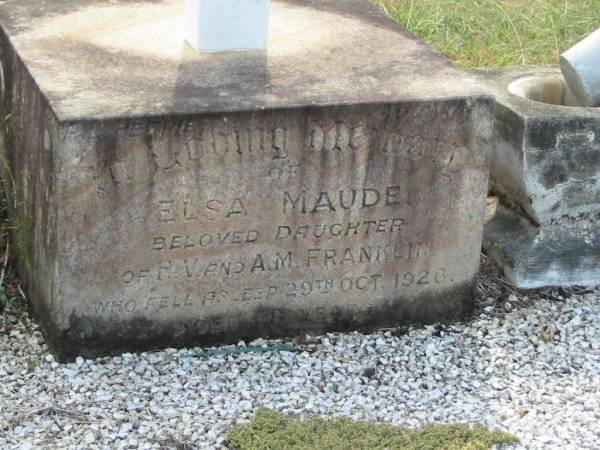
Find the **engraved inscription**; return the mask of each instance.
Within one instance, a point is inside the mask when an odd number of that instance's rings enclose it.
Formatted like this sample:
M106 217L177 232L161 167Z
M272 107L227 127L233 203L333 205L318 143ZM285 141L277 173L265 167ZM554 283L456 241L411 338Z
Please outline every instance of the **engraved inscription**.
M183 199L184 200L162 199L157 202L157 214L159 222L167 224L172 223L190 222L202 220L208 220L229 219L235 217L247 215L247 209L244 200L240 197L236 197L232 199L220 198L209 198L201 200Z
M347 191L340 191L336 192L324 191L315 194L311 194L306 191L297 193L283 192L282 212L285 214L292 212L303 214L314 214L322 212L334 212L338 210L345 210L384 207L397 207L401 205L400 198L400 194L401 190L400 186L389 186L384 190L380 190L372 188L354 189Z
M271 330L282 319L326 323L335 319L350 322L399 301L413 302L422 295L447 290L468 279L463 268L472 266L458 249L456 237L440 218L457 222L468 216L463 205L462 184L452 185L455 175L443 176L448 166L454 170L465 162L464 133L447 134L443 126L426 135L419 127L405 127L406 120L421 123L428 110L407 114L406 109L384 106L372 114L346 114L303 113L286 120L285 115L209 117L171 122L167 125L131 121L119 131L126 143L142 148L153 165L147 183L152 195L139 195L132 211L146 214L137 225L142 235L135 237L136 258L120 258L111 268L117 288L91 304L95 314L158 317L181 324L182 332L198 334L234 329L245 320L260 320ZM137 166L127 165L127 156L123 150L110 168L118 182L124 174L137 177Z
M431 285L440 286L452 282L446 268L439 268L433 271L422 270L415 273L411 272L399 272L391 274L379 273L370 273L354 276L350 275L337 278L315 278L296 281L282 282L278 284L250 286L242 285L236 288L227 288L212 290L196 291L192 294L185 294L153 295L140 299L121 300L113 299L95 303L94 307L96 314L147 312L159 313L163 311L186 309L190 311L198 311L196 307L215 305L231 302L242 304L267 301L288 302L294 303L317 297L325 298L342 293L346 294L352 292L377 294L383 293L388 285L392 285L396 288L413 286L419 289L426 289Z
M233 258L214 259L197 256L180 259L172 259L161 261L155 268L139 269L131 269L123 271L120 278L124 284L130 284L135 281L161 281L173 279L180 280L193 280L211 278L239 278L265 273L303 269L311 269L330 268L338 266L373 265L406 261L415 261L430 254L428 242L409 242L395 244L336 248L332 247L309 247L300 251L284 250L271 253L254 253L243 257ZM179 242L179 247L183 249L183 243Z
M368 149L369 139L363 124L351 128L344 122L339 122L329 126L325 126L318 124L313 124L309 137L309 148L315 151L338 151L343 153L350 151L363 151Z
M235 244L252 244L258 242L261 236L259 231L255 230L237 230L235 231L226 231L211 233L179 235L159 236L154 237L152 241L152 251L182 250L192 250L202 248L216 247Z
M266 155L275 160L285 159L288 155L287 149L288 145L288 128L276 127L270 129L262 128L236 128L222 122L213 128L194 129L184 138L180 150L168 152L162 151L159 146L154 153L156 165L161 169L170 169L177 166L186 167L201 167L209 161L218 161L233 160L252 155Z
M278 225L275 240L276 241L314 239L320 239L324 238L328 239L342 237L365 237L375 233L396 233L402 231L405 223L404 219L400 218L382 219L368 220L357 222L336 223L326 224L304 225Z

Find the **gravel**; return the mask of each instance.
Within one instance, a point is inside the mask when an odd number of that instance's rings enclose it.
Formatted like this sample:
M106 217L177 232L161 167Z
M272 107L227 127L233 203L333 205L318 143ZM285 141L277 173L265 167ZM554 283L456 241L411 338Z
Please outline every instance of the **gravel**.
M48 448L177 449L220 448L230 425L247 421L259 405L298 415L346 416L353 419L417 426L430 422L480 423L512 432L522 440L519 448L600 449L600 289L559 301L541 300L524 309L505 304L483 308L482 314L468 324L389 330L367 335L355 333L310 337L294 343L298 352L250 353L204 357L189 357L200 349L176 350L137 354L60 364L48 353L43 337L34 323L19 325L0 337L0 449ZM256 341L247 345L266 345L280 342Z

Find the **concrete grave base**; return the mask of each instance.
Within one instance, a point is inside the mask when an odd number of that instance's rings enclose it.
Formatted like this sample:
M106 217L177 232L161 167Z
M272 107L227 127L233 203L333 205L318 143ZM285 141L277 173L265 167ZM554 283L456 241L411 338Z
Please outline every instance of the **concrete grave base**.
M497 216L485 225L484 244L494 254L509 278L519 287L528 288L552 285L594 285L600 282L600 108L582 107L567 87L558 69L522 67L516 68L477 70L473 72L496 97L496 130L490 177L491 191L500 199L501 207Z
M539 227L510 210L500 209L492 220L485 224L484 246L502 268L507 278L519 288L534 288L546 286L585 285L600 285L600 234L597 230L600 219L600 213L584 215L576 218L565 218Z
M473 79L406 32L367 0L273 1L269 51L203 55L192 50L174 30L182 29L183 4L180 0L102 2L90 0L6 0L0 6L0 46L5 88L0 106L3 152L14 181L11 216L23 225L13 236L23 255L18 264L30 298L55 353L65 359L160 347L224 343L260 337L277 337L459 319L470 312L473 301L473 286L478 270L492 133L491 101Z

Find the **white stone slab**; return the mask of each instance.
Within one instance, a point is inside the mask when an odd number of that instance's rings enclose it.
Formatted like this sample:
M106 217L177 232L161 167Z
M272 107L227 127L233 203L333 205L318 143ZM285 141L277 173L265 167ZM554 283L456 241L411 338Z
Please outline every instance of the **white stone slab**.
M186 40L195 49L202 52L212 52L266 49L268 36L270 0L186 0Z

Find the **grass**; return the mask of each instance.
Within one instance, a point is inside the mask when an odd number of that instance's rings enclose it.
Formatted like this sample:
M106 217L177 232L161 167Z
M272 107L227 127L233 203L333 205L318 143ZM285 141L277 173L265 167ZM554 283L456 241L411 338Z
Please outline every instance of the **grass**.
M23 228L20 223L15 222L8 219L8 202L7 189L13 189L12 194L14 199L17 195L14 191L15 182L11 171L6 161L2 155L6 153L2 147L3 143L2 138L0 135L0 164L2 164L4 171L5 179L0 179L0 334L8 333L14 322L11 317L19 322L25 323L27 316L27 306L25 296L21 288L20 283L11 264L9 263L10 245L10 232L16 233L20 232ZM4 126L7 119L0 121L0 127ZM26 251L20 248L21 252Z
M465 425L431 425L418 429L352 421L347 419L326 419L311 417L304 421L298 420L277 412L262 408L258 410L254 419L247 425L232 428L227 435L227 444L233 450L336 450L363 449L367 450L384 449L419 450L486 450L495 445L500 446L518 443L518 438L502 431L491 431L481 426L470 427Z
M600 0L374 0L400 23L457 64L464 67L499 66L537 64L556 64L560 54L591 32L600 27Z

